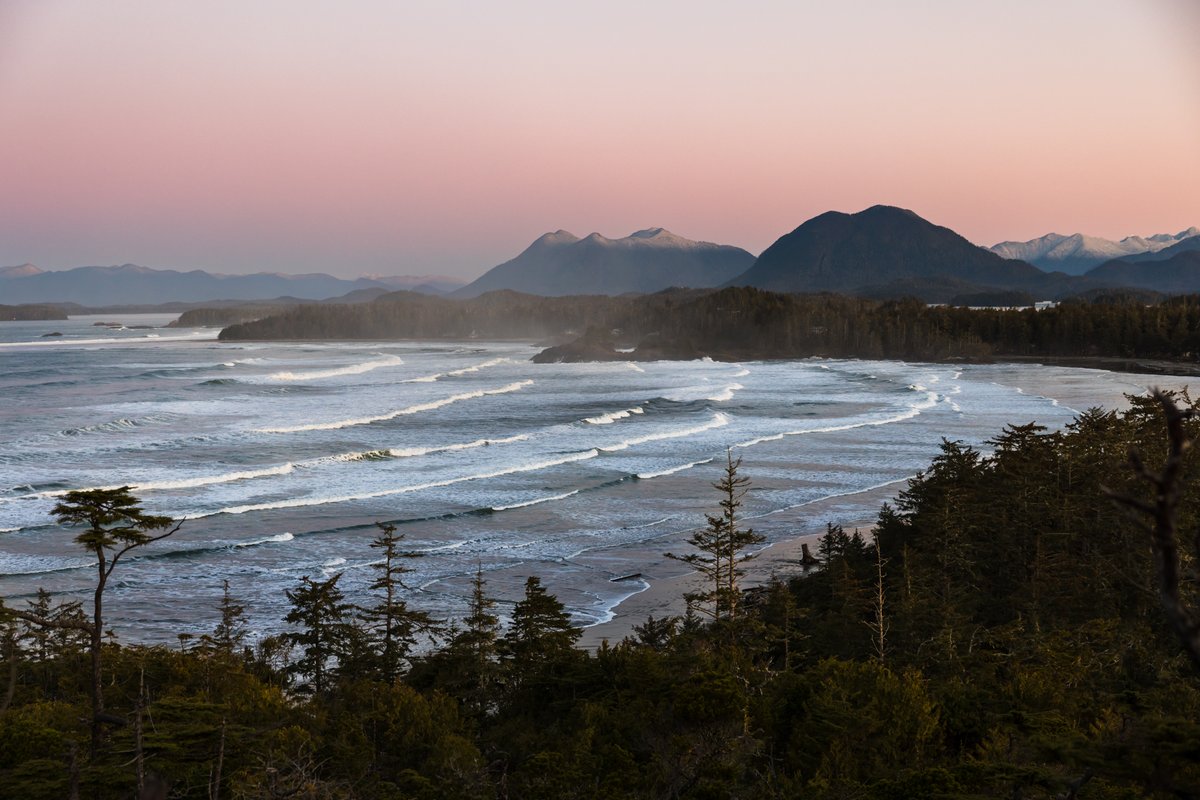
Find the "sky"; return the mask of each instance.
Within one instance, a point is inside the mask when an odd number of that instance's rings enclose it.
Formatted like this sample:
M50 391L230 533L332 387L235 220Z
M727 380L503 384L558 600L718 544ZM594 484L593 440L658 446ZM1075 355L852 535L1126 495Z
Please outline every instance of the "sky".
M558 229L616 237L658 225L690 238L738 245L757 253L805 220L827 210L855 211L879 203L904 206L981 244L1075 231L1112 238L1200 226L1200 2L1193 0L811 0L536 2L377 2L0 0L0 266L30 262L46 269L120 263L232 273L441 274L470 278L515 255L541 233Z

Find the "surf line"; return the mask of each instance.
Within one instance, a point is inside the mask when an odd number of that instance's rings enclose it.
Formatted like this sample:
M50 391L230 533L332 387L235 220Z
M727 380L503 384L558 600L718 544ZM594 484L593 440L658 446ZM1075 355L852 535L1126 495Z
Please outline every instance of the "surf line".
M329 422L256 429L254 433L288 433L323 430L335 430L353 426L364 425L391 420L399 417L436 409L454 403L486 396L506 394L519 391L533 384L534 380L523 380L493 389L462 393L441 399L414 405L376 416L347 419Z
M434 488L439 488L471 481L481 480L526 472L537 471L597 457L600 452L594 448L557 459L520 465L495 471L389 489L335 497L312 497L232 507L222 509L198 516L203 517L221 514L240 514L250 512L333 504L391 496Z

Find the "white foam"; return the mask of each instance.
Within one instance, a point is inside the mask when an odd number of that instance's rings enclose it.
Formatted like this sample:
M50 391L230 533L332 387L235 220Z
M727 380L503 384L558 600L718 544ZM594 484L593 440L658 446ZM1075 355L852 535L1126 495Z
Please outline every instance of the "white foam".
M452 377L464 375L507 363L515 363L511 359L502 357L488 360L472 366L441 373L437 373L430 375L407 379L400 383L431 383L446 377Z
M578 494L580 490L576 490L548 497L538 498L526 501L500 506L495 506L491 507L492 511L498 512L537 505L560 500L565 499Z
M557 459L515 466L490 472L370 492L339 496L298 498L272 502L231 507L199 516L209 516L222 513L227 514L240 514L250 512L314 506L373 499L435 488L440 488L466 482L540 470L597 457L599 453L596 448Z
M294 538L293 534L289 532L279 534L248 541L235 543L234 546L240 548L272 543L280 543L292 541Z
M636 477L642 480L646 480L673 474L687 470L703 464L711 463L714 459L709 458L655 472L638 473Z
M605 414L595 417L586 418L582 421L589 424L600 425L611 424L618 420L627 418L633 415L639 415L644 413L644 409L639 407L632 408Z
M645 370L641 367L631 362L625 362L627 367L632 370L641 373L645 373Z
M629 439L612 445L601 446L601 450L609 452L621 451L630 447L654 441L685 437L701 433L728 425L730 420L726 414L717 412L711 421L702 425L686 429L646 435Z
M493 395L505 394L515 392L533 384L534 380L522 380L499 388L463 393L440 399L407 407L381 415L341 420L330 422L259 429L254 432L261 433L288 433L321 430L333 430L391 420L399 417L436 409L461 401Z
M389 356L384 358L338 368L311 371L296 373L289 371L278 372L267 376L270 380L289 381L306 381L360 374L386 367L402 365L404 360L396 356Z
M316 463L332 461L363 461L375 458L401 458L416 457L444 452L449 452L472 449L487 446L504 444L526 440L530 437L524 433L512 436L493 439L479 439L469 442L418 448L389 448L377 450L349 453L315 459L312 463ZM305 465L311 462L301 462Z
M767 442L782 440L786 437L818 433L827 433L838 432L866 427L887 425L914 418L928 405L913 404L907 411L888 417L838 425L787 431L771 435L760 437L733 445L734 447L745 448Z
M749 376L751 371L745 368L741 368L738 372L735 373L731 376L736 378Z
M716 395L705 398L711 401L720 402L731 400L735 392L744 388L743 384L733 383L726 386L721 392Z

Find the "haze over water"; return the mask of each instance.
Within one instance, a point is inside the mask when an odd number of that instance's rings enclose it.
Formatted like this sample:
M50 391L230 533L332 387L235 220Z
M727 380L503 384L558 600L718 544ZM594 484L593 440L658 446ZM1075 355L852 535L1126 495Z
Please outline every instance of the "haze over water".
M819 360L730 364L712 361L534 365L529 344L479 342L221 343L206 329L111 330L92 326L93 316L63 322L6 323L0 330L0 442L0 593L15 603L42 588L80 598L93 578L88 559L50 519L52 504L67 489L132 484L150 511L188 519L180 533L120 567L109 599L123 640L162 641L211 629L223 578L246 603L257 634L278 629L286 609L285 591L306 574L318 579L342 570L350 599L364 599L376 520L396 523L414 552L411 602L450 618L462 614L470 575L481 565L494 595L515 599L526 576L537 573L583 625L609 619L616 602L647 585L643 580L612 581L635 572L652 579L684 571L660 554L679 549L717 500L710 485L729 446L754 484L745 508L752 525L772 541L873 518L880 502L936 455L943 436L981 446L1007 423L1067 424L1082 407L1116 402L1154 379L1098 371L1022 365L941 365ZM164 324L170 316L124 316L125 324Z

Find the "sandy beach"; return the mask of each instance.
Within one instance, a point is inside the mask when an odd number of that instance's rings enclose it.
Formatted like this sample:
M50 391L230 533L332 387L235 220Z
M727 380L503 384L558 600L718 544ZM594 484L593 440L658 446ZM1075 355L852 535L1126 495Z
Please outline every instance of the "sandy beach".
M701 588L700 577L695 571L684 574L651 581L648 588L626 599L614 609L616 616L611 621L585 628L578 645L593 651L606 639L612 645L633 633L633 627L642 623L649 617L662 618L670 616L681 616L686 612L685 594ZM787 577L801 572L802 546L807 543L815 556L823 531L772 544L759 552L746 566L746 574L742 582L743 588L748 589L767 584L774 576ZM868 538L872 527L871 522L852 526L843 526L849 534L855 530Z

